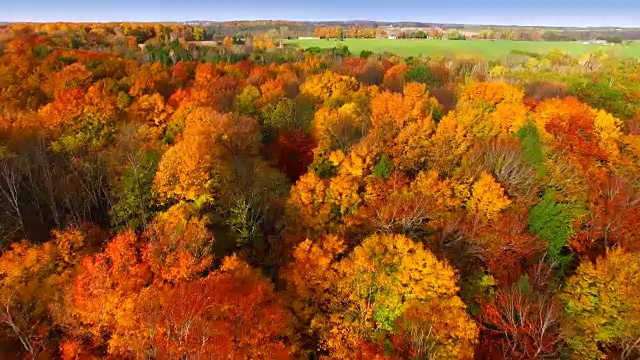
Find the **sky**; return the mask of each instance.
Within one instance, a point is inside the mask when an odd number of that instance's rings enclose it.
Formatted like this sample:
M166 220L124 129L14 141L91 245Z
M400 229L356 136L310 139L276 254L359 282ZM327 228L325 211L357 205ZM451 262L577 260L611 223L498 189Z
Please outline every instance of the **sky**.
M63 21L93 22L106 21L173 21L210 20L214 21L271 19L308 21L339 20L416 21L439 23L453 23L509 25L582 26L605 26L640 27L640 0L443 0L435 1L413 0L200 0L52 0L0 0L0 22L40 22Z

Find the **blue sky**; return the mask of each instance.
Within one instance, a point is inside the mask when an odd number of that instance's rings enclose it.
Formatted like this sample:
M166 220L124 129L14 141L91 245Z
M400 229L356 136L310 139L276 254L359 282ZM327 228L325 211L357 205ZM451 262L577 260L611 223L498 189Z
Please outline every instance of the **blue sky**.
M0 0L0 21L155 21L280 19L291 20L351 20L420 21L442 23L508 24L529 25L604 26L640 26L640 0L528 0L444 0L436 1L414 0L269 0L171 0Z

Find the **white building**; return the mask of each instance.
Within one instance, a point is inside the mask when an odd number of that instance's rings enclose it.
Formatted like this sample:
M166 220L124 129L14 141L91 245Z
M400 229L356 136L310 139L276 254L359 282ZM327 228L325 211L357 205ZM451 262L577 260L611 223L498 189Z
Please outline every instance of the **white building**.
M605 40L604 40L595 39L584 42L583 44L590 45L608 45L608 42Z

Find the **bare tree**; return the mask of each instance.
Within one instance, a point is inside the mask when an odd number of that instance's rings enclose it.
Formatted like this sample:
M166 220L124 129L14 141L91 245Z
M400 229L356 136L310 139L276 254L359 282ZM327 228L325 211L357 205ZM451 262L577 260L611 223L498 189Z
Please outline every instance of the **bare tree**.
M18 169L16 165L15 156L9 155L0 160L0 197L7 206L10 216L17 224L18 230L21 234L25 234L25 230L23 218L20 207L20 177Z
M23 302L16 302L18 298L16 293L11 293L5 298L1 300L2 304L0 310L0 324L5 325L10 335L18 339L24 348L28 353L30 359L34 359L46 348L47 342L47 338L46 334L50 327L44 323L45 318L40 310L36 308L36 304L30 304Z
M51 215L56 226L61 228L62 224L62 219L56 197L55 180L56 176L56 164L51 161L47 152L45 140L40 138L34 150L33 162L36 164L38 173L40 192L49 209Z
M620 360L637 359L640 355L640 338L631 338L625 339L622 343L622 351L620 355Z
M488 331L498 337L505 358L514 359L554 359L558 357L560 350L564 343L564 338L560 331L560 307L551 295L530 293L514 285L510 290L502 291L496 298L495 303L491 304L485 308L484 324Z

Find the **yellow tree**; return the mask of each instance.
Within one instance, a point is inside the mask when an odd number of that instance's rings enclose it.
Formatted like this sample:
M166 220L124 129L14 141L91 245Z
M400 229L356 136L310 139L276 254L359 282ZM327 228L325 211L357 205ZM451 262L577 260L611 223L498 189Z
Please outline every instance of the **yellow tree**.
M345 246L342 240L335 236L326 236L315 242L307 239L296 246L292 254L293 260L284 270L282 277L286 282L290 305L296 317L299 321L299 332L308 348L317 349L319 345L315 342L309 327L313 321L324 318L323 313L331 307L331 303L335 301L333 289L338 280L338 274L335 270L336 258L345 251Z
M315 112L313 123L313 134L318 143L316 154L325 154L331 151L340 149L345 151L357 140L363 136L368 127L365 114L361 111L355 103L347 103L336 109L332 109L327 106L323 106Z
M473 135L468 129L461 125L457 118L456 112L452 111L445 116L438 124L435 134L430 138L430 145L427 149L427 154L430 165L436 168L444 174L451 175L459 166L463 156L470 149L473 139Z
M105 121L112 120L116 117L118 109L117 106L117 93L115 90L115 83L109 79L110 80L100 80L89 87L85 95L83 107L83 112L85 116L93 116L97 118L101 121Z
M326 71L320 74L311 76L300 87L301 93L313 100L316 104L323 103L327 104L329 107L336 108L350 101L354 94L358 88L358 84L356 78L336 74L330 71Z
M330 163L337 168L337 173L356 177L363 178L371 174L375 164L375 160L379 153L379 149L375 149L375 144L371 137L366 137L351 147L346 154L341 150L332 152L329 156Z
M517 103L522 101L524 94L522 90L518 88L503 82L481 82L479 83L475 83L464 88L460 96L460 101L473 103L482 106L495 106L501 103Z
M481 139L501 135L512 135L518 132L527 119L527 109L522 102L524 94L520 88L503 83L475 83L464 88L460 96L459 102L455 112L459 125L463 127Z
M338 175L331 179L327 193L327 199L332 208L333 211L344 217L345 216L353 214L361 202L361 197L359 193L359 187L360 181L357 177L342 173L338 173Z
M226 161L233 155L244 154L255 155L257 151L258 124L254 119L241 117L229 114L222 115L209 108L199 108L190 114L185 121L185 127L180 141L166 152L160 161L154 182L155 189L167 200L194 200L204 196L207 200L215 198L224 189L220 187L227 175Z
M383 151L392 156L402 169L420 168L427 161L427 151L429 147L429 140L436 127L433 117L434 113L440 113L441 108L436 99L430 96L424 84L410 83L404 86L403 94L383 92L373 98L371 104L372 130L371 135L382 143Z
M456 274L449 265L438 260L420 245L405 237L396 235L375 235L368 238L347 257L335 266L337 279L332 291L335 295L326 316L321 316L312 321L312 329L316 330L320 338L320 347L327 350L332 358L354 358L353 349L359 348L363 342L375 343L394 336L405 337L398 329L405 329L409 333L412 327L428 329L421 338L405 338L419 355L448 359L469 359L473 357L473 347L477 340L478 329L466 312L464 303L457 295Z
M362 186L365 180L373 171L377 154L371 146L370 138L364 138L351 147L346 154L341 150L331 152L324 160L324 169L311 171L301 177L291 190L288 205L289 215L296 219L295 223L317 231L326 230L326 226L342 224L347 218L356 214L358 208L362 203Z
M442 225L442 221L463 205L467 195L466 187L447 179L441 179L437 171L433 170L426 172L419 172L411 182L402 175L393 175L389 179L367 178L364 197L365 201L355 217L362 223L372 225L373 229L382 231L416 235L424 233L431 229L437 228Z
M151 95L147 94L139 96L133 103L130 108L130 117L135 121L141 121L150 123L159 126L164 126L174 110L165 103L164 99L159 93L155 93Z
M292 188L290 194L287 206L290 215L292 219L296 219L295 223L299 224L306 228L312 229L316 228L320 229L327 225L332 217L331 213L332 209L331 206L327 201L327 193L329 184L329 180L320 178L315 172L311 171L302 176Z
M504 190L500 184L494 179L492 175L487 172L483 172L477 181L473 184L470 198L467 205L470 211L486 219L491 220L495 219L499 212L506 208L511 202L506 196Z
M426 149L427 157L431 164L442 172L451 175L457 170L465 153L469 150L473 142L477 139L483 141L490 138L499 137L513 137L527 121L528 111L523 102L524 92L520 88L503 83L487 83L481 82L468 85L462 90L456 108L445 116L439 123Z
M623 136L623 134L621 130L622 124L621 120L602 110L594 111L596 114L594 120L595 129L600 147L608 154L611 160L620 160L620 147Z
M567 320L568 344L576 358L587 359L601 359L614 355L622 359L631 359L640 357L640 301L637 295L637 289L640 285L640 256L617 249L609 252L605 258L598 259L595 264L588 261L583 262L578 268L575 275L568 279L566 287L561 296Z
M144 64L141 68L135 69L134 77L135 81L128 94L135 97L145 94L159 93L163 95L167 95L170 88L170 83L171 81L168 68L159 62L151 64Z
M341 171L338 175L329 179L322 179L314 172L309 172L301 177L291 191L288 206L289 216L308 230L312 230L322 233L328 228L343 224L345 218L354 215L362 201L362 195L360 191L361 178Z
M430 96L424 84L414 83L410 83L404 86L402 94L387 92L382 92L372 99L372 125L376 128L382 130L390 130L395 134L400 129L409 124L431 116L433 112L438 110L440 106L436 100Z

